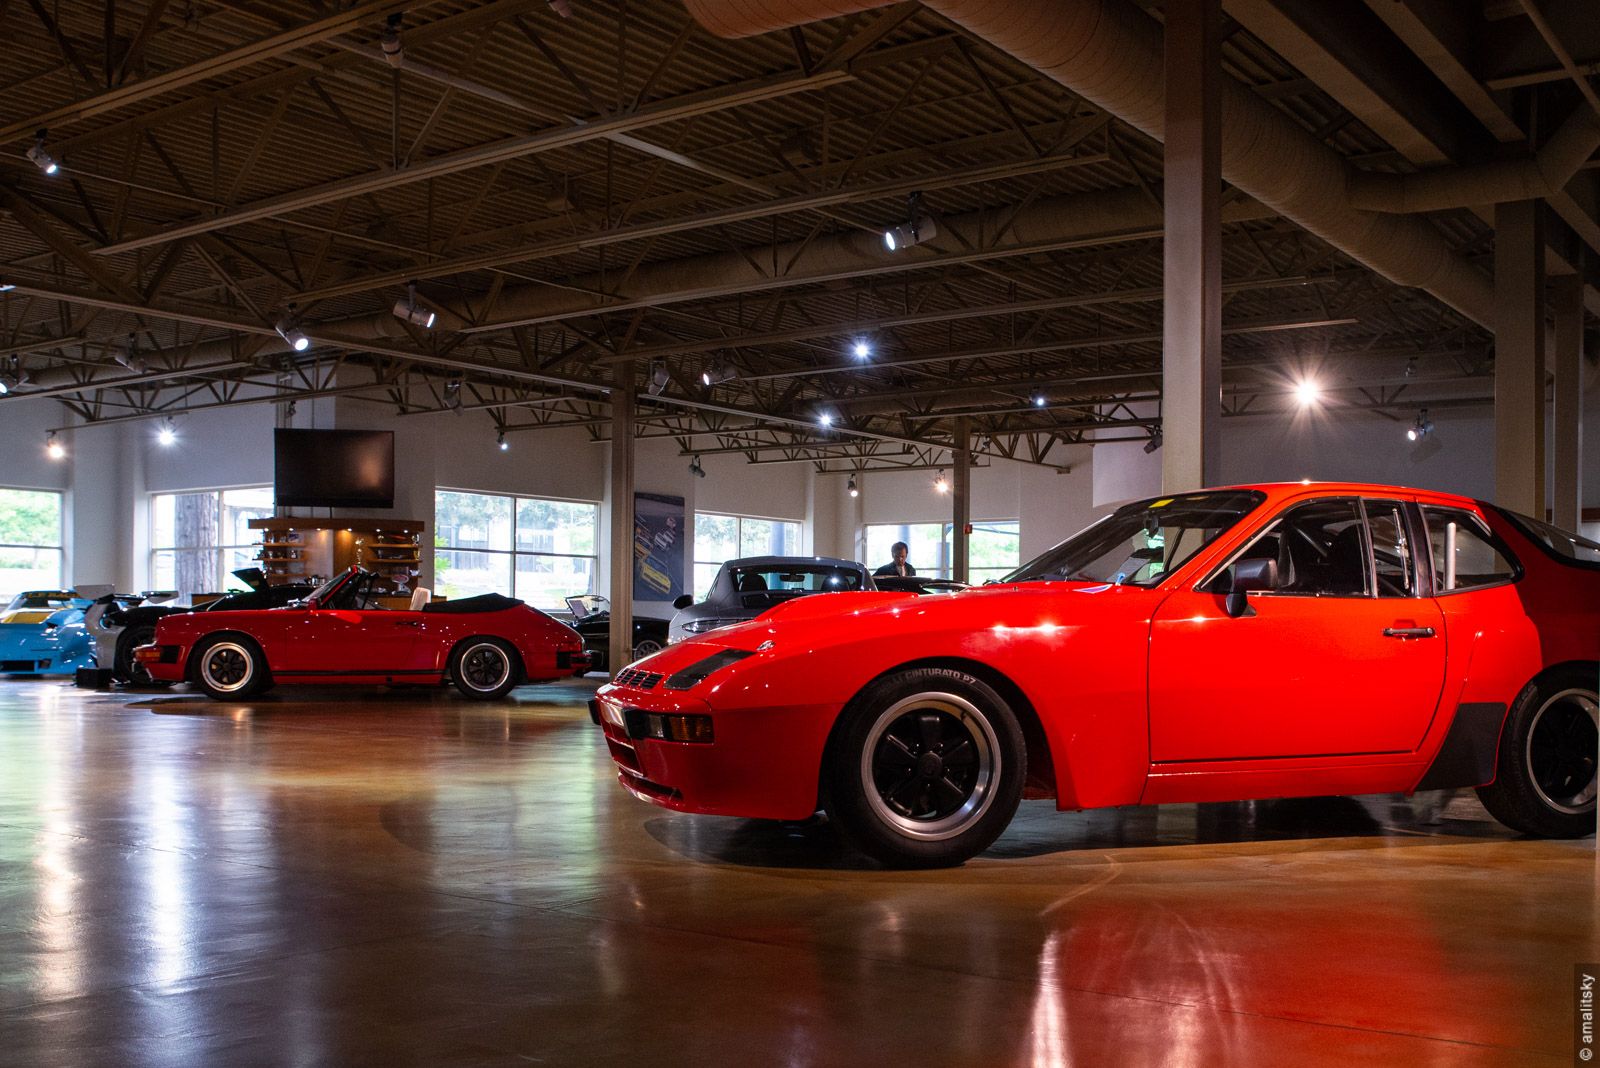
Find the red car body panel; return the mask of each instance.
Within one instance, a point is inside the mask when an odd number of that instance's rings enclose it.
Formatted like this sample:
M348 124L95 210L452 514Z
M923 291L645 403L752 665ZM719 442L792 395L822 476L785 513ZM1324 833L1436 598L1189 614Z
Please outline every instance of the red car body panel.
M1532 678L1554 665L1600 658L1600 571L1563 565L1495 511L1453 495L1358 484L1254 485L1267 498L1254 511L1152 588L1057 582L983 587L936 599L885 593L822 594L785 604L750 622L671 647L632 666L642 675L667 677L725 648L753 653L684 692L666 690L661 678L643 688L632 673L598 692L595 707L624 787L650 802L680 811L798 820L815 812L825 746L843 707L874 679L905 667L944 664L1002 680L1003 695L1035 712L1042 738L1030 737L1030 787L1045 786L1062 810L1147 803L1413 791L1435 760L1462 705L1498 705L1500 718ZM1523 568L1517 582L1427 597L1303 597L1250 595L1254 616L1229 617L1221 595L1197 589L1289 505L1329 496L1354 496L1465 509L1485 520ZM629 736L624 715L628 709L711 715L715 739L707 745ZM1383 630L1433 627L1431 640L1395 640Z
M519 604L495 611L465 613L296 607L244 611L177 614L160 619L152 645L162 656L141 660L154 679L176 683L189 678L189 655L204 638L223 632L246 635L262 649L272 679L277 683L435 685L444 680L453 648L468 637L492 636L512 643L522 660L525 682L549 681L572 675L588 666L580 638L572 629L531 607Z

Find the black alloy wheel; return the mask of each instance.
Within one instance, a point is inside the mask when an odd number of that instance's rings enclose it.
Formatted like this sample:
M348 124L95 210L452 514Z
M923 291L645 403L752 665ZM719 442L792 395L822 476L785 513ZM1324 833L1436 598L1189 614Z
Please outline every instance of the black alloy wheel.
M155 639L156 627L152 624L141 624L126 629L118 635L114 654L113 671L114 678L126 684L139 687L165 686L170 684L152 678L147 670L134 656L134 651L138 646L152 643Z
M192 677L203 691L215 700L235 700L248 697L258 692L268 681L264 658L254 642L242 636L224 635L206 641L192 655Z
M851 702L839 720L825 756L825 809L842 834L861 851L891 867L939 867L959 864L987 848L1006 827L1020 802L1027 761L1025 739L1014 712L992 687L974 676L952 668L925 668L902 671L874 682Z
M466 697L477 700L494 700L502 697L518 684L520 672L520 662L513 648L499 638L473 638L462 642L453 653L451 664L451 675L459 691Z
M1560 668L1545 673L1522 691L1507 717L1500 741L1495 780L1477 791L1484 805L1497 820L1516 831L1541 837L1576 838L1596 832L1596 795L1600 787L1596 756L1600 741L1600 697L1597 693L1596 672L1593 666Z

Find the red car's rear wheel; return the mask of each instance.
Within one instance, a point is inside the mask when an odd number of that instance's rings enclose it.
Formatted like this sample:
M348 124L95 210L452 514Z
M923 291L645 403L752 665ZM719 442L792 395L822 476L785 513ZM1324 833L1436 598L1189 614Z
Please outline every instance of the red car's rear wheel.
M915 669L887 677L867 689L848 707L829 755L828 814L848 840L869 855L889 865L932 867L958 864L987 848L1008 824L1020 801L1026 760L1024 739L1014 714L995 691L976 677L950 669Z
M453 652L450 663L451 676L458 690L468 698L479 700L492 700L505 696L521 679L520 661L515 651L507 642L496 638L481 637L464 640Z
M1594 833L1596 827L1597 747L1600 743L1600 708L1594 670L1561 669L1544 675L1521 694L1508 717L1501 737L1495 782L1478 790L1481 801L1495 818L1515 830L1544 837L1569 838Z

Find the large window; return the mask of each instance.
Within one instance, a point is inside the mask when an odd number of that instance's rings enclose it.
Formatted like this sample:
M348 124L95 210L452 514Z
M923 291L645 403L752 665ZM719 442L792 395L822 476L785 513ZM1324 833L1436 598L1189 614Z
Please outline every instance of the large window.
M59 589L63 581L62 567L63 523L62 494L58 492L0 488L0 605L24 590Z
M867 565L870 571L892 562L892 545L897 542L905 542L909 549L907 560L922 576L950 578L953 556L951 523L923 523L919 524L876 524L867 526ZM976 584L1005 575L1020 566L1020 525L1016 520L974 522L968 545L968 581Z
M149 581L152 589L174 589L183 595L247 588L231 572L260 565L256 558L261 534L248 528L248 520L272 517L274 509L273 488L265 486L200 492L152 495Z
M694 567L694 596L698 601L706 596L722 563L731 559L759 556L796 556L802 554L800 522L743 516L697 512L695 516Z
M440 490L435 495L435 591L444 597L459 598L494 592L508 594L541 609L565 608L565 597L593 593L597 568L598 506L594 503Z

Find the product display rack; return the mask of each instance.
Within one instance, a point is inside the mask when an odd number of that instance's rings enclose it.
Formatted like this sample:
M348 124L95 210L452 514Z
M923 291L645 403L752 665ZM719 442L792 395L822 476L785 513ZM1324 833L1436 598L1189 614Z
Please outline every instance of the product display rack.
M404 607L416 587L416 579L420 569L424 521L411 519L282 516L248 521L249 529L262 531L256 558L271 585L293 582L319 582L356 564L381 576L393 592L385 599L393 607Z

